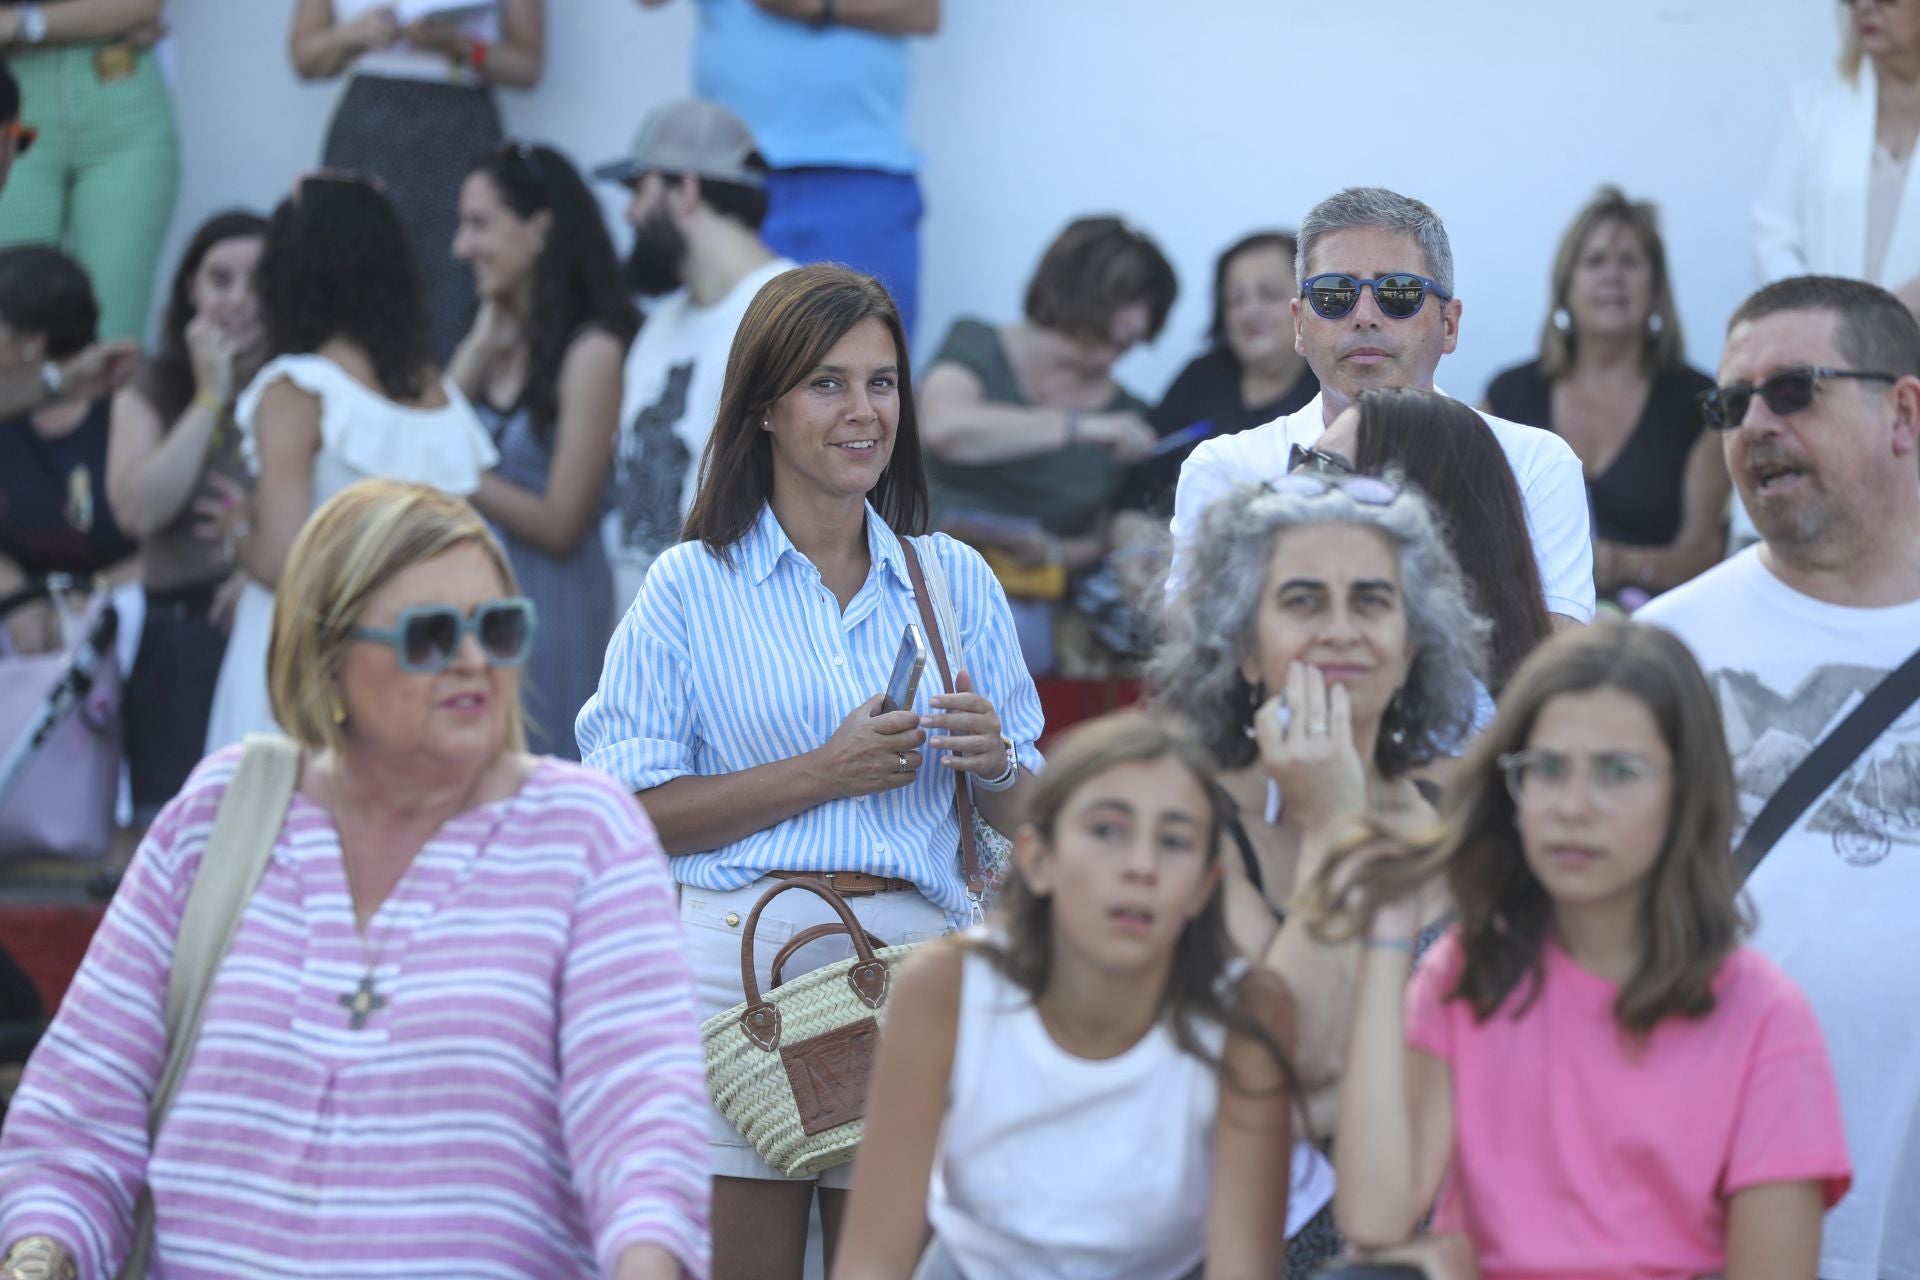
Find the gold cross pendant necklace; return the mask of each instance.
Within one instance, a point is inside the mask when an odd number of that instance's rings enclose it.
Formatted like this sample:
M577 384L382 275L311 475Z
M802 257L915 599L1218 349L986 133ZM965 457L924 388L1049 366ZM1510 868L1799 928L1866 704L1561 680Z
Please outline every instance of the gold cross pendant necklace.
M378 945L369 950L366 930L359 921L351 865L343 843L341 848L343 869L348 887L348 908L353 917L355 935L360 947L364 968L356 989L338 996L337 1003L349 1013L348 1027L355 1032L363 1029L373 1014L385 1008L389 1001L375 989L375 971L395 926L392 920L382 932ZM387 898L389 902L398 897L402 888L406 885L425 850L424 846L415 855ZM367 924L372 925L373 916L368 916ZM376 907L373 914L377 916L380 907Z
M370 968L363 976L356 991L338 996L338 1003L350 1011L349 1028L356 1031L362 1029L371 1014L385 1007L387 1000L375 992L373 975Z
M354 1031L362 1030L375 1014L387 1007L389 1000L375 989L375 972L398 921L390 921L382 932L377 946L369 949L366 931L358 919L357 894L343 832L340 847L342 867L348 890L348 907L362 954L364 969L356 988L337 997L337 1002L348 1014L348 1028ZM387 903L400 899L421 859L438 836L437 832L416 853L386 899L374 909L366 922L369 926ZM502 824L510 806L503 803L475 850L475 859L484 853Z

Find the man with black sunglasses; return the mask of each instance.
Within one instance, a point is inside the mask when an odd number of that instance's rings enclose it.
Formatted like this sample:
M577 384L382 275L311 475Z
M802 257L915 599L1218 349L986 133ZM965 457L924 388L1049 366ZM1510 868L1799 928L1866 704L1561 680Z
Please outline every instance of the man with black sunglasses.
M1175 553L1168 593L1178 592L1184 548L1206 508L1236 487L1284 475L1293 446L1309 447L1363 392L1377 387L1434 390L1434 369L1458 341L1462 304L1454 294L1452 252L1444 224L1426 204L1382 188L1348 188L1318 204L1300 226L1296 266L1302 294L1292 303L1296 350L1305 357L1321 385L1321 394L1297 412L1246 432L1213 438L1196 447L1180 471L1173 523ZM1557 625L1589 622L1595 607L1590 519L1582 466L1570 447L1555 434L1482 414L1507 457L1524 501L1547 608Z
M1763 541L1650 603L1638 617L1671 629L1691 647L1719 695L1742 802L1736 854L1759 923L1753 940L1802 988L1819 1018L1837 1077L1854 1171L1853 1188L1825 1219L1818 1275L1830 1278L1920 1275L1920 710L1920 664L1908 664L1920 645L1920 325L1892 293L1857 280L1802 275L1767 285L1734 312L1720 366L1720 385L1702 395L1706 424L1721 433L1727 465Z

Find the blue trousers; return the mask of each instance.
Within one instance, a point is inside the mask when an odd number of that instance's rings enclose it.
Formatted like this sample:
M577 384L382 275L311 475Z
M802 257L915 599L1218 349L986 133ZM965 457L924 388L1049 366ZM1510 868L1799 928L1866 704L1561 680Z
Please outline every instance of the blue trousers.
M899 308L909 341L913 339L917 310L920 253L919 226L924 208L916 176L861 169L805 167L773 170L769 180L769 214L760 234L770 249L797 262L836 261L875 276L887 286Z

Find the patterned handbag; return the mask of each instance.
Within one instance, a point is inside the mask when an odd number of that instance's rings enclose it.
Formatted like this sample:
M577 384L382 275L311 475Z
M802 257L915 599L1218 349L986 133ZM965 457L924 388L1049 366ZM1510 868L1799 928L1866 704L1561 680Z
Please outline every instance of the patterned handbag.
M866 933L842 897L821 880L803 877L779 882L756 902L744 924L740 943L745 1002L703 1023L709 1090L716 1107L773 1167L789 1177L806 1178L852 1159L860 1142L869 1081L895 965L914 945L886 947ZM763 909L776 895L801 889L820 896L840 916L841 925L818 926L796 935L775 958L770 989L761 993L754 965L756 928ZM789 955L806 943L844 930L852 940L856 955L782 983L780 971Z

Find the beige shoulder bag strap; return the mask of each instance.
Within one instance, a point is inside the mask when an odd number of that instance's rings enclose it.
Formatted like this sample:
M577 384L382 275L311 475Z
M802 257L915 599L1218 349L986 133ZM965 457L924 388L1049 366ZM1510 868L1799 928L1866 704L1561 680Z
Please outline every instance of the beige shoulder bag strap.
M194 1051L212 978L231 945L246 904L257 887L280 830L298 779L301 755L296 743L279 735L249 734L238 764L222 798L176 933L166 1001L167 1057L150 1103L149 1140L158 1135ZM153 1208L150 1194L143 1191L136 1212L135 1239L117 1280L143 1280L153 1237Z

